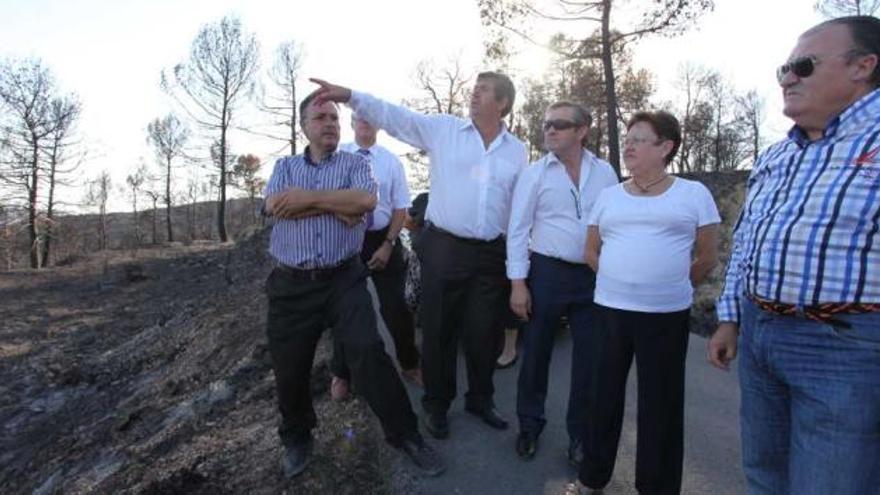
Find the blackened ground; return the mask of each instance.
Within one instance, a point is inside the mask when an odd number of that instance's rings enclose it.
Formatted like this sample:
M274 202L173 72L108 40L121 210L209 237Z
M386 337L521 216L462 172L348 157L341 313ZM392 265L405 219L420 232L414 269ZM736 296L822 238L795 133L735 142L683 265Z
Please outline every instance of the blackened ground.
M281 476L274 384L265 342L265 299L262 285L272 266L266 252L267 229L236 245L207 244L95 255L66 266L39 272L23 271L0 274L0 465L0 493L282 493L381 493L399 489L411 481L396 452L385 445L377 424L362 402L331 403L328 397L327 338L319 346L312 382L320 424L316 432L315 458L307 472L292 483Z

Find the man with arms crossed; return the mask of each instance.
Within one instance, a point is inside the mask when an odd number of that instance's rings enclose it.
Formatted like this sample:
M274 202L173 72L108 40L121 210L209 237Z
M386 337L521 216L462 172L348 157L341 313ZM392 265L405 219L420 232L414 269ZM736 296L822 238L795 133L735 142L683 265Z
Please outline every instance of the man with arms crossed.
M493 378L498 346L502 337L502 312L509 296L509 286L505 276L505 234L509 217L510 201L517 176L526 164L525 144L508 132L502 120L511 110L515 96L513 84L504 74L485 72L478 75L470 103L470 119L463 119L449 115L424 115L349 89L319 80L319 99L348 103L359 115L396 138L429 153L431 165L430 197L426 216L429 223L415 247L422 264L422 299L419 318L423 329L422 365L425 393L423 397L424 419L427 430L437 439L449 436L447 412L456 394L457 339L462 338L470 388L465 397L465 409L496 429L506 429L508 424L495 410Z
M514 193L507 242L507 274L512 286L510 305L514 313L528 322L523 335L522 362L518 381L517 408L520 430L516 445L517 454L525 461L534 457L538 438L545 424L544 405L547 392L548 372L556 331L563 315L567 316L573 340L570 391L567 418L570 463L578 466L582 459L582 440L588 412L591 355L599 345L591 338L598 334L590 328L595 272L585 264L584 251L589 214L598 192L619 182L610 164L596 157L581 145L589 132L592 116L580 105L563 101L548 106L544 123L544 144L548 154L524 170L520 176Z
M777 72L784 99L784 113L796 123L786 138L767 149L754 164L743 209L734 230L731 256L718 306L719 325L708 346L709 360L725 370L740 350L742 456L751 494L876 494L880 483L880 236L880 67L880 19L863 15L826 21L801 35L789 59Z
M365 230L364 216L376 205L376 186L367 161L361 156L335 150L339 139L338 113L335 103L316 103L314 93L304 99L300 106L300 124L309 144L302 155L284 157L278 160L266 188L267 212L276 218L270 240L270 254L279 262L266 282L268 302L267 334L282 421L279 432L285 451L283 462L285 477L297 476L307 467L312 445L311 429L317 424L312 403L310 377L316 345L327 324L332 327L334 340L341 342L347 367L351 370L355 385L380 420L388 442L406 453L419 468L433 476L445 470L442 461L420 436L416 419L403 386L378 334L371 298L366 287L367 271L359 257Z

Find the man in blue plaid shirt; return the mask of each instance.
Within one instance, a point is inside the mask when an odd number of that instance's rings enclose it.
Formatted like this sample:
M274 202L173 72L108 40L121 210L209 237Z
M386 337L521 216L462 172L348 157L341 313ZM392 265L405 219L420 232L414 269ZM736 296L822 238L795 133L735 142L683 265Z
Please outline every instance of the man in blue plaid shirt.
M731 255L717 308L720 324L709 344L709 361L726 370L739 349L743 465L751 494L876 494L880 483L880 152L880 19L860 15L826 21L802 34L789 59L777 72L784 99L784 113L796 123L786 138L770 147L757 159L749 178L747 195L734 231Z

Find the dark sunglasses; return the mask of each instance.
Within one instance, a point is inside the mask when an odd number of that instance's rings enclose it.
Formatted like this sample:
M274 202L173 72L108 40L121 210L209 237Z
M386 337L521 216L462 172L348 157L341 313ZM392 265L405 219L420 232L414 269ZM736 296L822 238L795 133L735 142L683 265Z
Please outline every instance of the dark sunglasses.
M561 119L555 119L553 120L547 120L543 122L543 130L547 131L551 128L560 131L582 126L582 125L572 121Z
M804 57L799 57L778 67L776 72L777 80L781 84L786 75L790 72L799 78L807 78L813 74L817 60L814 56L802 56Z
M781 84L786 75L790 72L801 79L806 78L812 75L819 61L813 54L796 58L778 67L776 72L777 80ZM858 49L851 49L837 56L852 57L867 54L863 51Z

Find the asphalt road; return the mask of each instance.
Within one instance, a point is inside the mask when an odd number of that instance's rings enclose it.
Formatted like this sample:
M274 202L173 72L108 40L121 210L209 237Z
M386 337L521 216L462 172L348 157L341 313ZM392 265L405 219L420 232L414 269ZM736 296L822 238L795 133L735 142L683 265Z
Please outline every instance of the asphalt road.
M463 397L467 384L463 356L459 356L458 395L449 412L451 434L449 439L439 440L424 435L448 462L448 471L438 478L418 478L419 490L426 495L471 494L561 494L564 486L576 477L576 472L567 462L568 437L565 426L571 352L571 340L567 332L560 332L555 343L546 408L548 422L540 438L536 457L528 463L519 459L514 448L518 431L515 413L516 385L519 364L509 369L497 370L495 376L497 408L512 426L506 431L493 430L463 410ZM739 391L735 369L728 373L713 368L706 360L706 339L692 334L690 338L686 372L685 451L682 494L721 495L745 493L745 481L741 469L738 415ZM629 375L625 419L614 476L605 490L606 495L635 494L634 479L636 428L636 380L634 366ZM406 384L416 413L420 414L421 388ZM379 330L389 340L384 327Z

